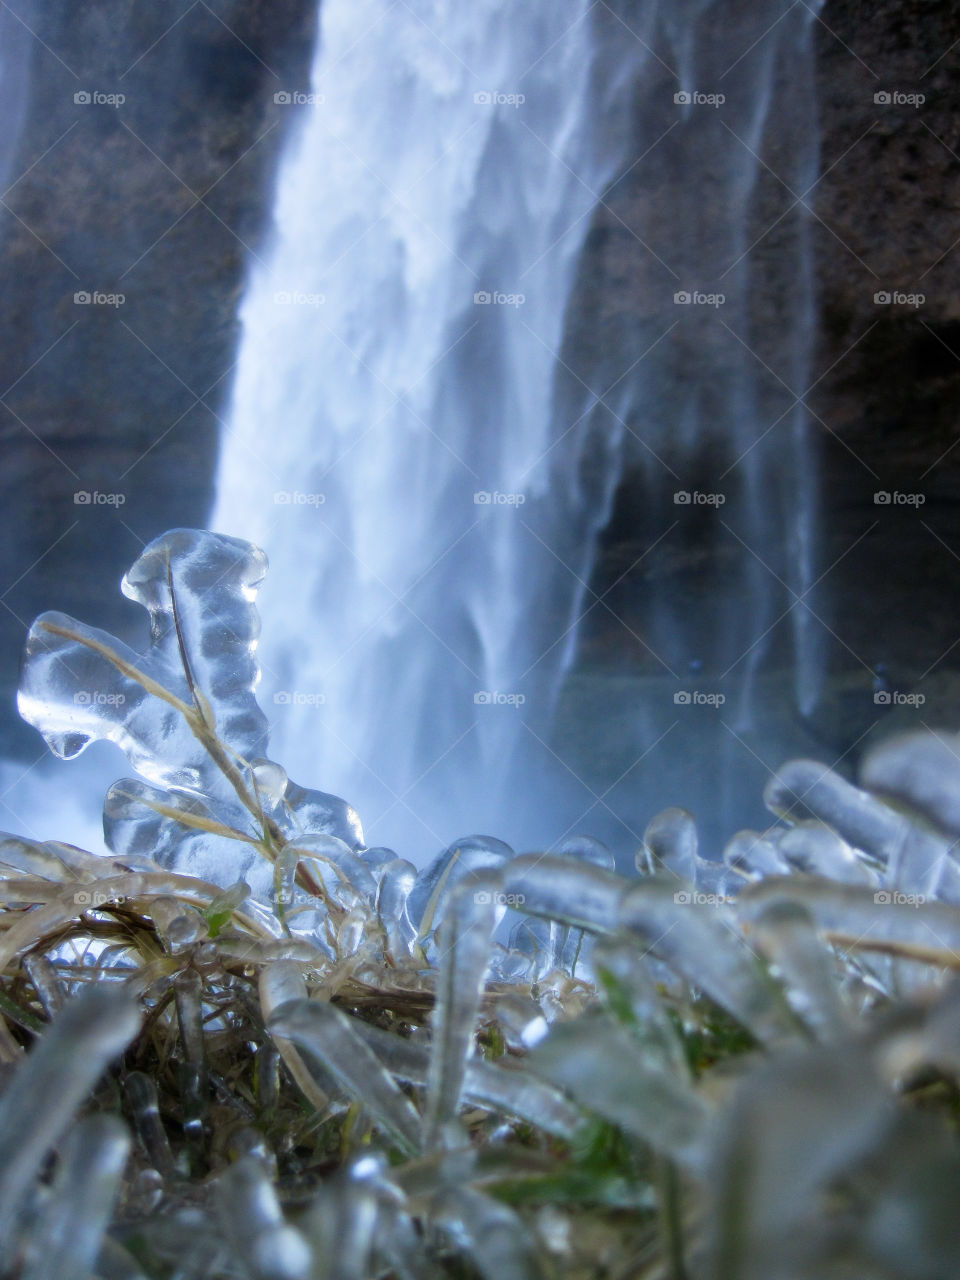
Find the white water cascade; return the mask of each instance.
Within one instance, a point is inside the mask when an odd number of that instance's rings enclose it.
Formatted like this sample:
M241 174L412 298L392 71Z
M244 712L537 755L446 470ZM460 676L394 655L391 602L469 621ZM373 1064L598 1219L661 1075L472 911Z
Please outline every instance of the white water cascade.
M253 268L241 312L243 333L211 527L264 545L272 565L262 596L264 703L273 724L271 753L299 781L344 795L361 812L368 838L418 860L460 834L481 829L515 842L556 839L568 818L547 816L566 786L549 743L551 712L573 656L596 544L630 453L673 458L673 470L649 462L649 512L672 520L681 459L711 443L731 471L728 522L751 549L786 548L774 565L741 555L734 603L708 625L652 586L650 646L667 658L704 653L721 675L730 663L743 727L767 630L813 580L814 478L803 406L784 407L808 384L813 300L804 205L771 199L771 168L795 196L813 184L818 157L811 80L811 7L778 0L723 6L704 0L596 5L587 0L323 0L312 86L287 96L302 116L279 176L273 244ZM651 251L652 283L635 308L648 320L593 380L570 376L564 340L584 246L603 194L649 152L664 159L650 189L672 202L630 232ZM798 704L815 702L819 664L808 614L792 609ZM726 319L672 304L675 291L714 287L722 276ZM780 316L775 359L756 304L759 297ZM724 111L673 99L683 91L725 94ZM754 242L775 217L773 268Z

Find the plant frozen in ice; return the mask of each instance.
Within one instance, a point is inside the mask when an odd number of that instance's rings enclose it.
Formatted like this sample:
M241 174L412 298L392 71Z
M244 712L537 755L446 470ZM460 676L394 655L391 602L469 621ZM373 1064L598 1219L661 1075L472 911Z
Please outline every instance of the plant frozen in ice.
M139 776L111 787L103 811L110 856L0 836L0 1268L11 1277L283 1278L637 1276L718 1280L938 1280L960 1269L954 1209L960 1162L950 1122L960 1093L960 999L951 975L960 967L960 741L942 733L880 746L864 763L862 790L814 761L791 761L769 783L766 799L777 820L766 832L738 832L717 861L702 856L691 815L673 808L651 819L632 875L617 874L611 852L586 836L522 857L491 836L463 837L419 871L389 850L365 848L357 815L341 800L297 787L267 756L266 722L255 700L256 590L266 563L254 547L212 534L179 530L150 545L124 580L124 591L150 611L151 645L144 655L64 615L43 614L29 634L20 708L61 757L100 737L120 744Z

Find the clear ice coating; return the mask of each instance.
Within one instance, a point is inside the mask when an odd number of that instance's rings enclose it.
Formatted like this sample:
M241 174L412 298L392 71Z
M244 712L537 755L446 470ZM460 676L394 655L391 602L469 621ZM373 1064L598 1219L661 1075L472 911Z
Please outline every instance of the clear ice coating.
M141 778L120 780L109 790L104 809L105 836L110 849L129 862L146 859L173 870L218 882L248 877L254 890L265 893L272 879L267 857L286 841L305 836L333 836L354 850L364 845L358 816L343 800L293 784L280 766L264 758L270 728L254 696L259 677L256 655L260 626L254 598L266 572L265 554L250 544L206 531L180 529L152 541L123 579L123 592L148 610L151 645L142 655L108 634L58 613L41 614L29 631L18 702L22 717L40 730L54 754L72 758L95 740L110 740L122 748Z

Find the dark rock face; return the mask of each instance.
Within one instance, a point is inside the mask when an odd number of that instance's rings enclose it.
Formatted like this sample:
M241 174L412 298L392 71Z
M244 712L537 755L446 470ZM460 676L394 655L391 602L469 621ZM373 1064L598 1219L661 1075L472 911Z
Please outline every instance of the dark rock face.
M115 0L80 5L74 0L22 0L6 18L10 49L0 93L13 112L6 129L6 190L0 210L0 245L4 266L0 292L0 447L4 461L0 482L3 515L0 631L1 751L34 746L11 706L24 630L38 610L56 607L122 633L136 619L118 596L117 581L144 544L170 526L204 524L209 507L219 434L238 336L237 305L247 270L265 242L278 151L300 111L312 109L274 102L276 92L308 91L316 22L316 0L179 0L157 5Z
M817 324L806 401L812 412L809 441L819 475L815 607L827 680L818 708L806 719L784 704L776 716L775 751L800 750L853 764L866 737L905 723L960 724L960 612L954 602L960 586L960 136L957 81L960 3L861 4L854 0L827 0L815 24L816 84L809 86L822 141L818 179L809 197ZM648 458L627 439L626 462L592 587L628 625L617 625L606 608L593 610L583 638L580 663L585 671L634 670L646 679L663 676L643 646L651 622L649 601L658 590L675 600L678 613L701 611L706 635L719 623L723 595L736 602L744 581L734 568L738 550L706 509L647 554L672 516ZM678 208L677 177L655 152L613 189L594 227L584 279L603 283L586 308L595 321L570 348L639 356L673 318L659 277L662 269L631 233L643 229L648 244L676 247L686 233L667 227ZM789 241L791 195L765 168L750 235L752 268L760 281ZM716 489L729 460L705 432L696 451L679 444L682 423L664 437L666 461L684 474L684 488ZM786 320L774 287L753 306L748 341L772 371L792 385L780 343ZM768 687L789 700L790 596L783 594L784 617L767 641ZM785 533L773 530L757 551L785 573L795 552ZM720 218L706 182L702 188L701 261L710 259L709 239ZM800 103L787 66L774 76L774 115ZM789 178L790 129L763 157L777 178ZM786 448L782 467L772 469L765 483L787 503L795 478ZM719 325L699 337L699 356L723 369ZM660 408L647 404L627 406L627 425L649 442L649 416ZM775 389L760 392L763 421L773 422L782 404ZM899 695L925 695L920 706L896 702ZM763 782L763 767L745 756ZM660 91L668 102L669 75Z

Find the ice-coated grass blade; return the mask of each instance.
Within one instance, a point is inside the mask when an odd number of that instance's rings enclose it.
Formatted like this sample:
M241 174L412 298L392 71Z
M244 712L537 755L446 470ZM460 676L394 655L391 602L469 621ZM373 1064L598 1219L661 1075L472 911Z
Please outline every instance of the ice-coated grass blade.
M424 1128L425 1144L430 1147L436 1143L443 1127L456 1116L462 1091L467 1060L473 1051L474 1029L490 956L490 946L496 922L496 896L501 882L499 875L481 874L467 883L459 885L447 900L445 913L437 931L438 967L435 1007L432 1016L433 1043L428 1080Z
M620 906L620 924L627 933L639 937L650 951L729 1012L762 1042L774 1043L798 1037L802 1027L784 997L742 937L731 908L727 904L710 905L697 903L693 892L679 887L673 878L652 877L642 881L623 896Z
M350 1018L328 1003L318 1000L295 1000L282 1005L272 1017L269 1024L271 1033L293 1042L301 1049L317 1057L332 1072L348 1093L358 1100L405 1151L413 1154L420 1146L420 1119L412 1105L377 1059L376 1055L354 1029Z
M41 1220L32 1230L32 1255L23 1272L23 1280L88 1280L96 1263L103 1234L109 1221L130 1147L129 1135L123 1123L111 1115L93 1115L79 1122L64 1143L58 1172Z
M611 932L616 930L619 898L632 882L598 866L560 855L528 854L512 860L504 870L504 889L509 899L515 902L518 909L526 913L560 921L594 932Z
M534 1241L521 1219L508 1207L470 1188L454 1188L443 1195L436 1208L435 1219L468 1253L484 1280L538 1280L545 1275Z
M499 1111L568 1140L584 1125L584 1114L560 1093L524 1069L491 1063L475 1056L466 1061L462 1096L465 1103L489 1110ZM357 1019L355 1028L392 1076L415 1085L425 1085L429 1075L430 1053L426 1046L383 1030Z
M925 815L943 830L955 837L960 835L960 735L951 733L917 732L895 736L873 748L867 755L862 765L861 778L866 785Z
M217 1188L217 1205L225 1236L230 1240L236 1256L244 1261L254 1280L301 1280L310 1275L313 1264L312 1251L301 1233L286 1223L275 1189L262 1164L255 1156L244 1156L229 1167L219 1180Z
M562 1089L583 1106L619 1126L694 1173L703 1173L712 1121L711 1108L681 1076L667 1068L660 1053L646 1053L626 1029L606 1016L589 1016L554 1026L548 1038L530 1055L531 1070Z
M0 1244L6 1241L15 1216L44 1157L68 1125L74 1113L112 1059L122 1051L138 1031L140 1020L134 998L121 987L94 986L71 1001L29 1054L0 1100Z
M737 913L742 923L749 929L767 905L780 900L797 903L806 908L818 928L830 942L844 949L882 952L940 967L960 969L960 908L945 903L913 901L910 896L886 890L875 891L813 877L791 876L762 881L748 886L738 900Z

